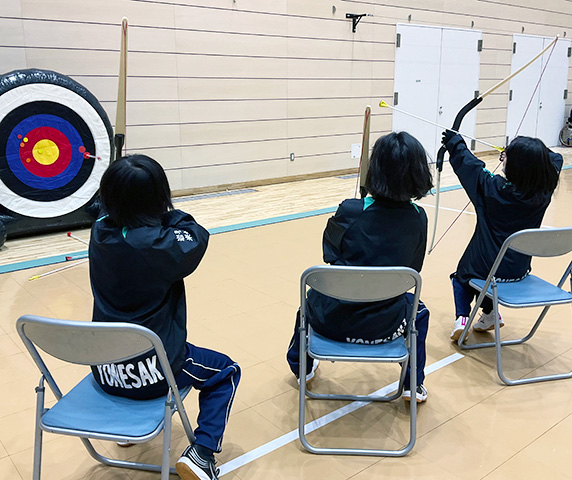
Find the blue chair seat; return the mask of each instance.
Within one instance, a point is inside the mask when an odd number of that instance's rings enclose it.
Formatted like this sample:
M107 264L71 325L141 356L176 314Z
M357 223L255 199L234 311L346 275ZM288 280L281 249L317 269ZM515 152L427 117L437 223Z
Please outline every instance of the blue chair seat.
M42 427L48 431L54 429L84 431L99 433L105 435L124 437L145 437L162 428L165 416L165 404L166 396L148 400L137 400L109 395L94 380L93 375L89 374L48 411L42 418ZM191 387L180 389L180 396L184 399Z
M390 342L368 345L355 343L341 342L329 339L317 333L310 328L308 351L312 356L329 358L340 357L351 357L355 361L356 358L366 358L372 361L383 361L384 358L391 358L391 361L402 361L394 359L399 358L403 360L408 357L408 351L406 346L404 337L401 336Z
M499 302L502 305L509 306L514 308L523 307L530 307L550 304L567 303L572 302L572 294L571 294L544 280L533 275L528 275L524 279L514 282L497 282L497 290ZM477 279L471 279L469 283L480 290L484 287L485 280ZM492 298L492 290L490 286L487 291L487 295Z

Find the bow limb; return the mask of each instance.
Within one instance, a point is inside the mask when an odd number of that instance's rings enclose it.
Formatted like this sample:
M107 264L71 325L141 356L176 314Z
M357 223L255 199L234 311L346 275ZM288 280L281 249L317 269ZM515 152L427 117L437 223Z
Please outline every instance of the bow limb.
M436 233L438 218L439 207L440 187L441 174L443 167L444 157L446 150L445 146L442 145L437 154L436 165L437 177L436 194L435 217L431 241L428 252L430 254L434 247L434 242ZM483 96L478 96L470 101L464 106L461 109L457 114L454 121L452 129L459 131L463 118L483 100Z
M538 59L552 47L555 47L555 45L559 39L559 35L556 35L553 41L539 53L529 61L514 72L490 88L478 97L482 99L509 81L533 63Z
M121 158L123 146L124 146L126 129L126 88L127 66L127 32L128 22L125 16L122 20L121 31L121 39L120 62L118 85L118 90L116 110L115 133L114 139L115 153L114 159L117 160Z
M360 197L363 198L367 195L367 190L365 186L366 182L367 173L369 166L369 138L370 128L371 106L368 105L365 110L364 115L364 119L362 139L360 163L358 174L358 181ZM357 198L357 187L355 195Z
M441 170L437 168L436 170L437 176L436 186L435 201L435 213L434 222L428 254L430 254L434 248L438 219L440 196L440 185L442 168Z

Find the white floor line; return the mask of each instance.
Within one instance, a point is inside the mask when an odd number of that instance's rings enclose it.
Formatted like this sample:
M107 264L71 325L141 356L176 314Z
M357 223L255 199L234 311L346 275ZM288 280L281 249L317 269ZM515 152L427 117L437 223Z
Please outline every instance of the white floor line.
M476 215L475 212L465 210L464 212L460 209L451 208L440 206L440 209L454 212L461 213L461 212L467 214L472 215ZM424 207L428 207L435 208L435 205L422 203L420 202L415 202L415 203Z
M296 429L284 435L221 465L219 476L225 475L274 451L298 439L298 430ZM309 433L365 406L372 402L360 402L356 401L347 405L306 424L306 433ZM425 370L426 375L430 374L464 357L465 356L457 352L426 367ZM394 391L397 387L397 381L372 393L372 395L383 395Z

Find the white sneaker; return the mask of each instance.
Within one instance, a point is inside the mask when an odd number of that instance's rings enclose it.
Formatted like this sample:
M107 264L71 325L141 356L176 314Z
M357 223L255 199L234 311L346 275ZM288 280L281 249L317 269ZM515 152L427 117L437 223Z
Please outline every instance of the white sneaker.
M459 316L454 322L454 327L450 336L451 340L456 341L459 339L466 325L469 318L470 317L464 316Z
M482 313L478 321L473 327L473 330L477 332L482 332L489 331L494 329L494 311L489 312L491 313L486 314ZM500 313L498 314L499 322L499 327L504 327L504 322Z
M313 378L314 378L315 374L320 362L319 360L314 359L313 362L312 370L306 375L306 384L310 383ZM298 380L298 384L300 384L300 380L298 377L297 382Z
M428 394L427 389L423 386L425 385L419 385L416 389L416 399L417 403L421 403L426 401L427 400ZM404 390L402 397L404 400L410 402L411 400L411 391L409 390Z
M136 444L127 441L125 442L116 442L119 447L125 448L130 447Z

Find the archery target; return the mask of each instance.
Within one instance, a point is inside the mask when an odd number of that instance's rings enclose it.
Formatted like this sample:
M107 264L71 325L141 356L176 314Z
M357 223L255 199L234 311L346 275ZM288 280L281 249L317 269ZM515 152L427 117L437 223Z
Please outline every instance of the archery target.
M24 216L39 218L58 217L72 212L88 203L99 189L100 180L110 161L112 144L109 121L93 96L82 87L68 78L49 71L46 79L54 78L65 85L38 82L19 85L4 92L0 91L0 204L10 210Z

